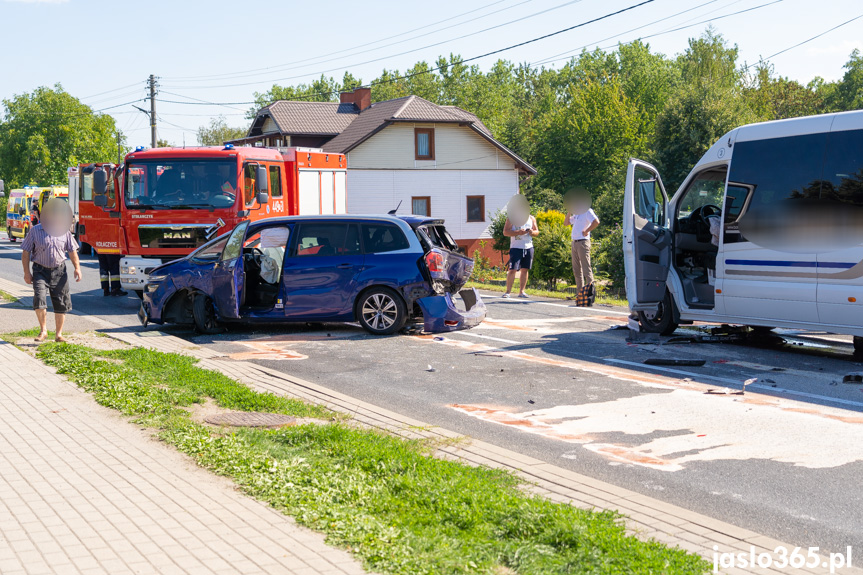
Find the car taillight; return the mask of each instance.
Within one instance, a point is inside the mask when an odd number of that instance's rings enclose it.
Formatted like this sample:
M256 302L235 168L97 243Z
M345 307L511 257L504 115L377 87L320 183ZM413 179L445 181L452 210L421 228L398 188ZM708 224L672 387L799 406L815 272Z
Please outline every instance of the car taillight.
M443 254L435 250L432 250L426 254L425 259L426 265L429 271L433 273L439 273L444 271L444 258Z

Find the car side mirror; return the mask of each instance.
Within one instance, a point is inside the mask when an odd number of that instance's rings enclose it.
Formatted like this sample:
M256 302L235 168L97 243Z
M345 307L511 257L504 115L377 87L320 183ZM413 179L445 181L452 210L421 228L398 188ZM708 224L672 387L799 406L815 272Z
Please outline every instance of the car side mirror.
M106 194L107 188L107 173L102 169L98 169L93 171L93 195L102 195Z
M269 199L268 193L265 191L259 191L257 194L256 198L259 204L267 204Z
M268 174L267 167L259 165L256 168L256 173L255 188L257 192L266 192L269 190L268 181Z
M25 207L22 206L18 208L18 214L23 216L24 215L26 214L26 210Z

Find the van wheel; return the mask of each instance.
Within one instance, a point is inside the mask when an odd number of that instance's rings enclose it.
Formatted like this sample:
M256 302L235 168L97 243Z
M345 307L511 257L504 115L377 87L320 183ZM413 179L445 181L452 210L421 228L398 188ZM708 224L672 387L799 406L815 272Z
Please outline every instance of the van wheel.
M8 240L12 243L14 243L16 242L16 238L9 233L6 235L8 236Z
M639 320L643 330L648 333L658 333L665 336L670 335L677 329L678 324L673 321L673 308L674 304L669 291L666 291L664 298L659 304L657 311L649 316L643 311L637 312Z
M364 293L357 305L357 314L359 323L365 330L374 335L389 335L397 332L403 327L407 319L406 305L400 296L390 289L380 287L371 289Z
M220 333L224 330L219 326L216 316L215 308L212 299L208 296L202 294L194 295L192 306L193 317L196 329L202 334L211 335Z

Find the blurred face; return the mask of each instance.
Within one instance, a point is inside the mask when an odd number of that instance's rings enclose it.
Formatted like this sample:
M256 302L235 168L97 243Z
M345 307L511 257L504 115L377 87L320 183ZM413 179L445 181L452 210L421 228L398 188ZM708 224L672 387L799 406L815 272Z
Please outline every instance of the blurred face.
M507 205L507 216L514 227L519 227L523 226L527 223L530 213L529 205L527 199L522 194L515 194L509 201Z
M41 221L42 226L49 235L57 237L63 236L70 231L73 219L71 209L67 203L61 200L55 198L50 200L45 204Z
M580 188L574 188L566 193L564 197L564 204L567 210L574 215L578 215L586 213L591 208L591 197L587 190Z

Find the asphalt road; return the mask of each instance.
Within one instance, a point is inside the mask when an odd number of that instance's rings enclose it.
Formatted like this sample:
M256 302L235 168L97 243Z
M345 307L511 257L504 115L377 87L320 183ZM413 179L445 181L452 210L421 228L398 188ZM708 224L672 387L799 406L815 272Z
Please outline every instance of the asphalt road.
M861 478L863 474L863 385L842 383L843 375L863 370L853 356L849 337L782 331L773 339L732 343L692 343L711 326L682 327L672 338L628 343L627 314L619 308L578 309L566 301L504 299L485 293L490 319L476 329L437 337L409 335L380 338L368 336L356 325L333 324L238 327L218 336L202 336L174 327L160 328L240 360L252 360L435 425L439 425L803 547L817 546L826 551L844 551L847 544L863 550ZM84 257L85 279L75 286L74 308L126 327L136 325L137 297L102 298L95 261ZM19 248L0 235L0 277L21 282ZM647 366L644 360L706 360L705 366ZM736 394L749 381L745 394Z

